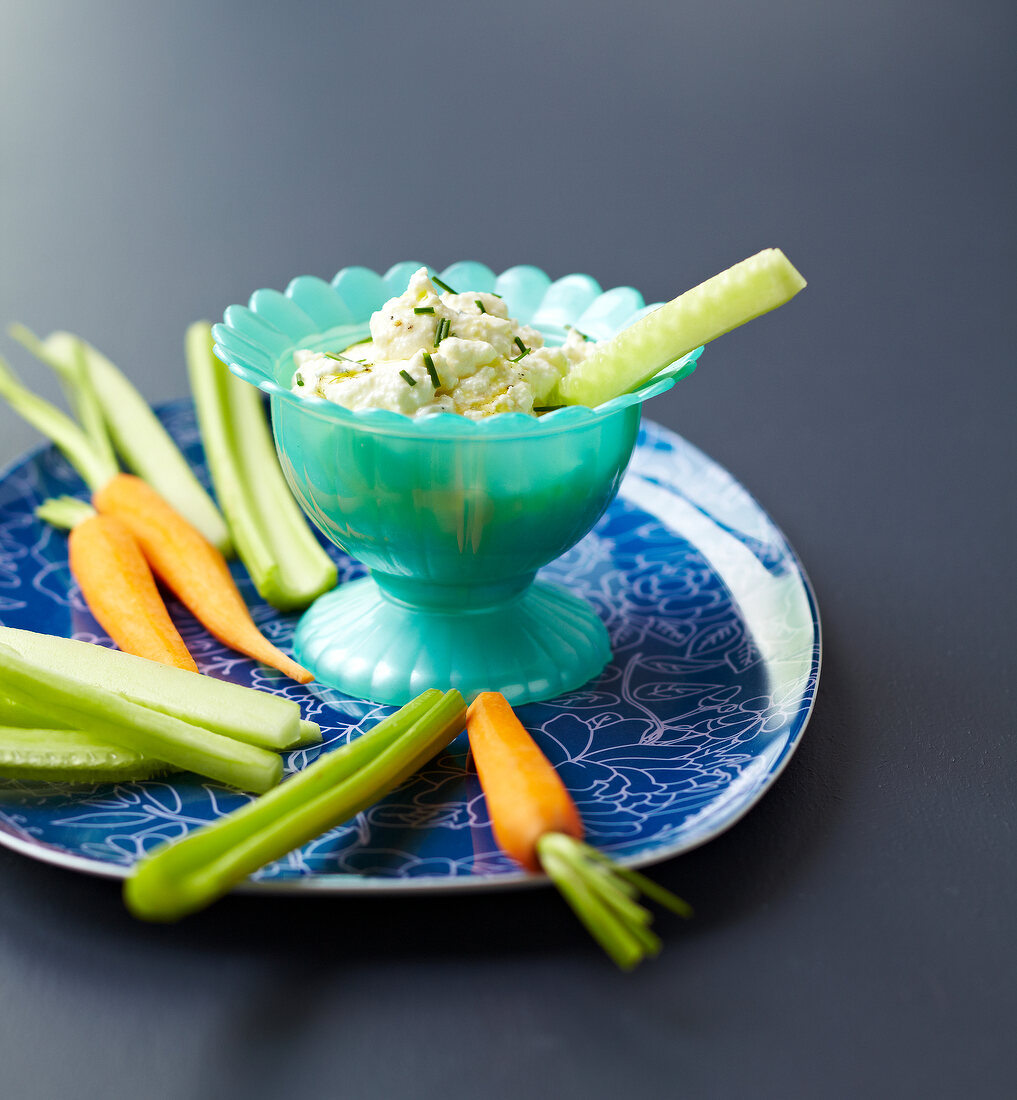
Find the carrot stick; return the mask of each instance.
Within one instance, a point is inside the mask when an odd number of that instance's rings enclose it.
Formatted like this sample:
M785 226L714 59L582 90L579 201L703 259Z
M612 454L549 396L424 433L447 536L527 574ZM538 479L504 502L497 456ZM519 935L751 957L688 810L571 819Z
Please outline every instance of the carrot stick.
M495 838L501 848L527 870L546 872L581 921L620 968L627 969L659 950L660 940L650 929L651 914L634 900L642 893L686 918L692 911L684 901L637 873L614 863L611 858L582 842L583 827L579 811L557 773L521 723L502 694L487 691L478 695L467 711L467 728L473 760L483 789Z
M70 528L68 547L70 569L92 614L120 650L164 664L197 672L197 666L170 617L140 546L127 528L114 517L99 515L87 504L70 496L47 500L36 509L36 516L55 526Z
M259 632L233 579L223 555L180 515L146 482L134 475L120 473L93 493L92 501L100 513L115 516L132 532L155 573L177 596L214 636L228 646L281 671L301 683L308 683L314 676L280 651Z
M517 718L511 706L501 693L488 692L479 694L467 711L470 747L486 800L494 834L500 848L528 870L539 871L541 867L537 852L537 841L547 832L561 832L579 839L583 836L583 826L576 806L557 773Z
M70 568L93 615L121 650L165 664L198 672L197 666L171 619L159 593L150 568L135 538L123 523L111 516L96 515L76 525L70 533L68 546Z

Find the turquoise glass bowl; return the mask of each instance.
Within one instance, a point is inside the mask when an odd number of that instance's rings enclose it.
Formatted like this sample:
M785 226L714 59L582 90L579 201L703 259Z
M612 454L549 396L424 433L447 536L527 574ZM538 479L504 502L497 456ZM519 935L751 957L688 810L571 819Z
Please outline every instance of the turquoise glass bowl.
M545 699L579 687L601 671L611 655L607 632L591 605L558 586L534 580L538 570L572 547L601 517L617 490L636 441L642 401L668 388L695 367L698 351L665 369L643 388L594 408L569 407L538 417L506 412L476 422L447 412L414 419L384 410L355 411L290 392L294 349L339 350L368 335L369 316L390 297L403 291L418 263L398 263L383 276L363 268L345 268L329 283L307 275L293 280L284 294L269 289L255 292L248 307L230 306L214 332L217 354L237 375L269 393L276 446L289 484L308 516L335 545L368 567L370 574L324 595L302 616L294 636L295 655L321 682L358 698L400 705L429 687L456 687L469 699L481 690L499 690L514 704ZM597 339L606 338L651 308L632 287L603 291L589 275L570 275L554 282L534 266L514 267L497 276L484 265L463 261L436 274L458 290L495 291L505 299L511 315L539 329L549 343L560 343L569 324Z

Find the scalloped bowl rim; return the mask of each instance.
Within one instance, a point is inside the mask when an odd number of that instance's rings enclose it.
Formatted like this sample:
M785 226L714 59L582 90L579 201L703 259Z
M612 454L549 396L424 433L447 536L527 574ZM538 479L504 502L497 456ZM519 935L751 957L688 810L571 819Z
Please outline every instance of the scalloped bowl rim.
M235 333L250 345L252 338L239 332L228 319L229 310L240 308L255 313L255 301L266 289L252 291L246 307L229 306L222 322L212 326L215 355L237 376L275 398L279 398L301 411L342 424L385 434L422 435L434 438L460 438L473 435L510 436L550 434L585 426L665 392L695 370L702 346L664 367L640 387L594 407L569 405L538 417L519 412L498 413L476 420L451 412L441 412L415 417L385 409L351 410L320 397L298 395L267 375L262 368L238 356L220 343L220 333ZM321 340L331 331L366 324L368 317L329 328L312 328L288 344L286 350L276 353L264 345L260 347L276 365L309 339ZM362 267L347 267L340 270L330 283L324 284L342 301L342 295L334 284L347 271L367 271L385 280L384 275ZM288 284L284 296L292 301L295 289L306 276L295 276ZM259 315L259 320L283 335L287 334ZM524 265L544 278L549 278L543 270L530 265ZM625 327L638 309L617 327ZM398 263L389 268L390 273L405 264ZM465 262L458 261L446 270Z

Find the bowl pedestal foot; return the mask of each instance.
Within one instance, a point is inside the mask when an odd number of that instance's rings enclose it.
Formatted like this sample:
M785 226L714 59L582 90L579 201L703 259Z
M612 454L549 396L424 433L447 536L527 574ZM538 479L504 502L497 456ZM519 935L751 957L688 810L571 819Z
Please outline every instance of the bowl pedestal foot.
M457 688L469 700L482 690L501 691L513 705L547 699L578 688L601 672L611 656L607 631L591 605L558 585L525 580L486 587L446 586L385 576L368 576L345 584L319 598L299 621L294 640L295 658L314 673L316 680L349 695L391 705L402 705L428 688Z

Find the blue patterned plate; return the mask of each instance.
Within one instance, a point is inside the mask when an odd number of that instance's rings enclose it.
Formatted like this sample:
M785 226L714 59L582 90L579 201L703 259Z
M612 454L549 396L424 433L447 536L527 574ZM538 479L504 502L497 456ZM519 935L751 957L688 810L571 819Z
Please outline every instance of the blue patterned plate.
M573 589L596 605L610 632L615 657L601 676L576 693L520 708L520 717L555 763L579 805L591 842L630 865L647 865L695 847L729 827L759 799L787 763L806 725L816 693L820 664L820 628L815 600L795 554L764 511L730 475L677 435L646 421L619 495L591 534L541 574ZM257 873L247 888L338 893L486 888L543 881L520 871L496 849L464 734L410 782L374 807ZM144 852L243 804L247 796L183 773L161 780L82 787L0 780L0 843L35 858L93 874L122 878ZM35 520L32 509L46 496L83 492L80 481L52 447L35 451L0 475L0 623L109 644L84 605L68 571L65 537ZM301 687L219 645L176 604L170 609L203 672L301 700L305 715L321 723L327 743L353 737L392 710L316 687ZM234 571L259 625L278 644L288 646L297 617L279 614L260 601L240 567ZM201 449L190 402L176 402L160 414L202 476ZM360 575L362 568L332 548L342 580ZM299 768L322 749L290 753L287 768Z

